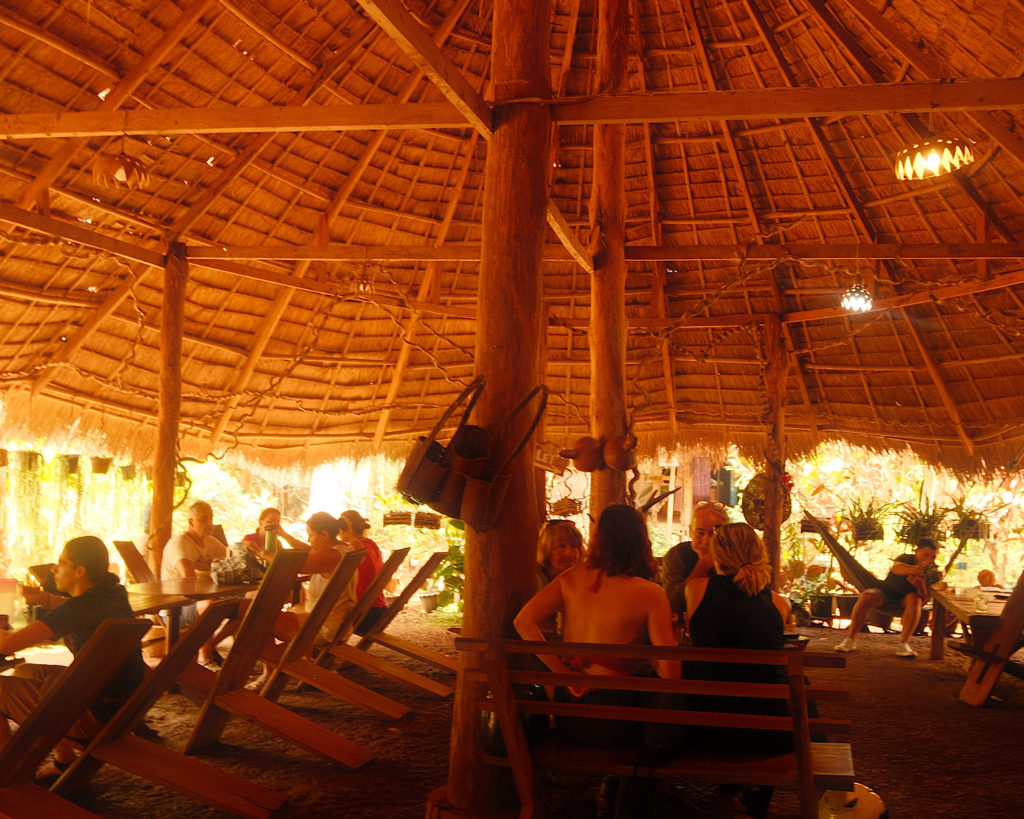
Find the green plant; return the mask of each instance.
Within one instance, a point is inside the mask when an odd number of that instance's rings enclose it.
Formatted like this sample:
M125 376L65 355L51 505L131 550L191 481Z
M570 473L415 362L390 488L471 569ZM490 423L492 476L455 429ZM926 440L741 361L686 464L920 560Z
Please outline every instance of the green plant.
M842 521L848 525L851 536L855 543L871 540L884 540L884 530L882 524L884 517L894 509L896 503L879 501L873 497L869 498L865 501L858 497L853 497L841 513Z
M445 536L448 546L448 554L441 562L431 578L431 589L438 591L438 608L446 608L453 606L455 611L461 611L464 583L464 559L465 525L462 521L449 519L445 527Z
M901 523L896 537L902 542L915 546L924 538L929 538L937 542L945 539L946 523L948 510L922 497L920 490L917 504L903 503L897 513Z

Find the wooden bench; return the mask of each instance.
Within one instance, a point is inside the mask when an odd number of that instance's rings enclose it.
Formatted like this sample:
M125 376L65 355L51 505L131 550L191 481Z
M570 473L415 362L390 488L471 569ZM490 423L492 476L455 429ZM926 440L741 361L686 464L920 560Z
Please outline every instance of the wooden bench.
M817 818L817 787L853 791L854 775L850 745L849 739L849 722L808 716L808 702L843 701L849 697L845 690L806 684L804 675L806 667L845 667L845 659L841 655L809 653L797 648L774 651L731 650L688 647L666 648L519 641L487 642L458 637L455 644L462 656L461 682L483 711L494 713L501 730L507 756L484 754L487 762L511 766L521 805L521 818L545 816L540 788L546 778L536 771L644 777L677 782L692 780L724 784L770 785L798 791L803 819ZM773 755L712 751L684 744L678 751L652 753L638 747L602 748L568 743L551 730L543 739L527 744L522 718L533 714L642 722L647 724L783 731L793 734L794 751ZM586 676L586 685L592 690L644 692L675 704L653 708L539 700L528 695L539 688L580 684L580 674L556 674L521 656L541 653L602 658L682 660L692 678L694 667L689 663L738 663L784 667L787 684L746 683L690 678L664 680L656 677ZM696 695L777 699L787 702L791 717L748 713L688 710L677 705L683 698ZM829 740L812 742L812 735Z

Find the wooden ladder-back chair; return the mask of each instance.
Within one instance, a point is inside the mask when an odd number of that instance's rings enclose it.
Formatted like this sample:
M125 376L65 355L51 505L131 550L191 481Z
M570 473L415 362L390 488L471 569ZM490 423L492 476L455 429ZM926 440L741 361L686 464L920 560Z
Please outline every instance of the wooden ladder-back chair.
M339 699L379 715L396 719L408 714L409 708L365 687L351 681L315 663L309 656L316 638L339 598L352 579L366 553L362 548L346 554L333 573L317 602L293 639L285 645L266 645L260 657L273 668L259 694L275 702L290 678L299 680ZM351 611L342 622L342 628L350 617Z
M139 551L133 541L115 540L114 545L125 565L126 571L131 577L125 582L140 583L155 582L157 578L143 555Z
M365 605L343 623L331 645L322 650L316 661L322 665L331 657L340 661L339 672L348 662L392 680L444 698L452 693L452 688L385 658L370 654L367 649L375 643L361 636L357 645L350 644L349 640L355 637L355 628L393 575L398 565L410 550L402 549L392 554L360 600ZM438 552L431 556L371 629L367 630L367 636L377 633L393 620L411 596L434 570L446 552Z
M266 644L272 639L272 631L282 606L289 597L299 571L305 559L305 551L283 550L277 553L263 577L256 596L248 609L219 672L215 673L195 663L188 664L179 678L182 684L201 692L203 699L198 720L185 748L186 752L192 752L218 741L231 715L238 716L296 745L324 758L355 769L374 758L366 748L339 734L328 730L245 688L249 676Z
M37 769L51 749L56 746L121 667L140 646L141 639L149 627L148 621L131 619L112 619L102 623L83 647L67 670L59 676L5 746L0 751L0 814L12 817L37 817L41 815L60 817L94 816L89 812L81 809L34 784L33 778Z
M432 554L424 563L398 596L389 606L385 615L359 639L354 648L365 653L372 645L379 645L426 663L454 673L458 672L458 663L457 659L388 633L387 628L411 598L427 581L448 553L440 550ZM345 651L344 659L356 662L351 652ZM446 695L452 691L451 687L443 686L444 690L441 694Z
M87 746L83 754L61 775L51 789L56 793L67 796L86 785L105 763L113 765L134 775L180 792L238 816L265 819L286 801L285 795L144 739L132 733L155 703L175 681L200 648L237 606L236 600L222 600L213 603L148 676L145 682L105 725Z

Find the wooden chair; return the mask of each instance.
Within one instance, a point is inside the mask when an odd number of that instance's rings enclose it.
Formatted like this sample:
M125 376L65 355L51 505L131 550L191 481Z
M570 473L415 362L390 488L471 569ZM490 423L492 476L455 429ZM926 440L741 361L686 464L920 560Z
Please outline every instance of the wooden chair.
M249 607L219 672L215 673L195 663L188 664L178 680L183 684L201 692L203 699L197 723L186 745L186 752L193 752L218 740L230 716L238 716L292 743L324 758L352 768L360 767L374 756L364 747L341 735L328 730L245 688L248 677L265 645L272 639L272 630L282 606L289 596L305 556L303 551L283 550L278 552L264 576L256 596Z
M409 708L365 687L353 682L314 662L309 656L316 638L338 599L352 579L366 553L362 548L346 554L333 573L316 604L293 639L287 645L267 645L260 657L273 668L259 694L275 702L290 678L312 686L332 696L376 714L394 719L404 716ZM342 632L352 617L351 609L338 628ZM359 604L369 593L369 588L352 609L360 608Z
M83 753L58 779L51 790L65 796L86 785L104 764L111 764L137 776L178 791L238 816L265 819L285 802L285 795L133 735L134 730L160 696L169 688L205 641L210 638L223 621L237 606L236 600L215 601L150 674L146 681L90 742Z
M115 540L114 545L123 561L127 572L130 576L130 582L136 583L155 582L157 578L143 555L138 550L133 541Z
M361 665L372 670L371 664L387 662L368 653L368 649L376 644L455 674L458 670L458 660L385 631L402 610L410 599L424 584L448 553L440 551L432 554L388 607L387 611L375 625L353 645L334 646L331 653L346 661ZM445 697L453 692L451 687L405 670L406 678L398 680ZM391 663L388 668L403 668ZM388 673L382 669L378 673Z
M986 701L999 677L1004 671L1020 678L1024 678L1024 665L1010 660L1010 656L1020 648L1024 621L1024 573L1022 573L994 626L978 644L949 644L954 648L972 658L966 681L959 694L959 699L974 706L980 706Z
M32 712L0 751L0 813L6 816L36 818L42 815L61 817L94 816L89 812L79 808L38 786L32 781L37 769L51 749L56 746L120 668L140 646L140 640L150 626L147 621L131 619L112 619L100 625L65 672L54 682Z
M382 657L370 654L368 650L374 643L373 635L379 633L401 610L409 598L435 569L437 564L447 552L439 552L432 555L372 628L367 631L367 636L358 637L354 633L355 628L390 579L400 562L409 550L405 549L394 552L359 601L363 604L358 611L354 610L343 624L331 645L321 650L316 662L323 665L330 657L340 661L339 671L347 664L352 664L400 683L443 697L452 694L452 688ZM359 639L358 644L353 645L348 641L353 638ZM424 649L422 653L432 653L441 654Z

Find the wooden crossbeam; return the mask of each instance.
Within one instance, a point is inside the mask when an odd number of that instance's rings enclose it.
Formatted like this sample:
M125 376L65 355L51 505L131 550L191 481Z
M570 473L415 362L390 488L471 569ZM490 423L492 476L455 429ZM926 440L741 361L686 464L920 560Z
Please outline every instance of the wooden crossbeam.
M701 91L654 95L599 96L576 102L549 101L554 121L562 125L661 122L700 122L720 120L783 119L928 112L1014 110L1024 108L1024 78L901 83L880 83L851 87L821 88L773 88L745 91ZM464 112L450 102L314 106L268 106L16 114L0 116L0 139L29 139L157 134L273 133L359 130L368 131L420 128L448 129L472 126Z

